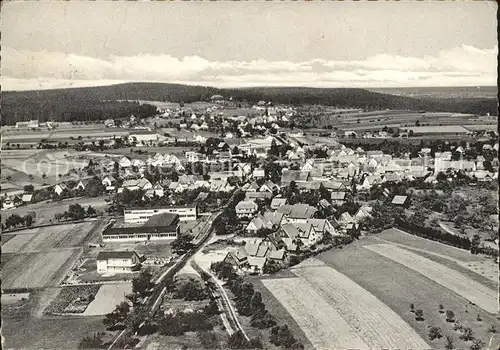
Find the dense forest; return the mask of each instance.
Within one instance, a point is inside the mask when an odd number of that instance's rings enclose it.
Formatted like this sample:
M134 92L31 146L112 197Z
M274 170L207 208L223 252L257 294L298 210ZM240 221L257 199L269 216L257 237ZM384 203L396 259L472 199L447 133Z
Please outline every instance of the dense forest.
M234 89L219 89L210 87L155 83L129 83L116 85L97 87L15 92L2 92L2 124L12 124L16 122L30 119L67 121L74 120L96 120L121 117L132 114L147 115L154 112L151 106L127 102L114 102L118 100L143 100L181 102L207 101L213 94L219 94L225 97L231 96L236 101L256 102L262 100L294 105L305 104L318 104L342 107L354 107L370 110L387 109L441 111L497 115L497 99L477 98L464 99L448 98L439 99L415 98L378 93L362 89L330 88L274 87Z

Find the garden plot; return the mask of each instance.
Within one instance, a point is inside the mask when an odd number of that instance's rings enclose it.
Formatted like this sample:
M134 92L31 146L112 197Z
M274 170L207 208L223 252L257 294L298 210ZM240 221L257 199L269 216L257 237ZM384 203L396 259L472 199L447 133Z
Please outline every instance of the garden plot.
M422 349L429 348L426 342L398 315L376 297L346 276L316 259L311 259L304 264L300 264L291 269L294 274L307 283L335 310L370 348L391 348ZM311 302L307 299L306 303Z
M124 297L132 292L132 285L129 283L125 283L123 284L112 284L102 285L96 295L94 300L89 304L83 315L88 316L104 315L109 313L113 311L117 305L126 300Z
M5 265L2 270L2 288L6 289L13 288L26 288L55 286L59 284L76 260L81 254L81 249L76 248L49 252L37 253L18 254L11 258Z
M32 239L35 234L34 233L30 233L28 234L21 234L13 236L14 237L10 239L6 242L2 244L2 255L5 253L15 253L19 251L22 247Z
M388 244L365 245L364 248L370 250L405 266L421 274L454 292L480 307L491 314L498 314L498 305L497 292L452 269L404 249Z
M283 278L281 279L268 279L262 280L263 285L270 290L277 300L279 300L300 327L315 348L320 349L348 348L365 349L370 348L359 336L356 330L350 327L347 323L329 303L321 296L306 282L298 278Z
M58 248L66 248L78 246L83 241L87 234L96 223L94 222L86 222L86 223L50 226L37 229L39 231L34 235L32 235L30 240L23 246L20 252L26 253L42 251L44 250Z

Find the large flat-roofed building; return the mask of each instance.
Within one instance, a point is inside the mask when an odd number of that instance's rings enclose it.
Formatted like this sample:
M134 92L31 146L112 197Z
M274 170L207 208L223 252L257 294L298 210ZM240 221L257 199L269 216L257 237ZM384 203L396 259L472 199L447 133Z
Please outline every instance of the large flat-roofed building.
M178 214L162 213L151 216L142 226L132 226L110 227L104 230L102 234L103 242L124 241L138 241L161 240L173 240L177 239L180 231L179 222L179 218Z
M124 210L124 218L125 224L143 224L147 222L153 215L165 213L176 214L179 216L180 221L193 221L197 219L197 206L194 204L190 205L176 206L161 207L145 208L130 208Z

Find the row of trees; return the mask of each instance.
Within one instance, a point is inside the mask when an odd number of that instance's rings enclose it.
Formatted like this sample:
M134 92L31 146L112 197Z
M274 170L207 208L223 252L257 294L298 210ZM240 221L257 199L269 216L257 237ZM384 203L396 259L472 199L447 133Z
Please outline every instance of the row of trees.
M57 221L66 220L77 221L82 220L89 217L93 217L97 215L97 211L93 207L89 205L86 209L79 204L75 203L70 205L68 210L61 213L57 213L53 216Z
M286 324L278 326L275 318L266 308L260 292L254 290L252 283L245 281L235 273L231 265L225 262L212 263L211 268L217 275L221 279L226 281L226 285L234 295L236 308L240 315L251 317L251 325L256 328L265 329L272 327L270 333L270 339L273 344L288 349L303 349L303 345L293 337Z
M14 214L10 215L2 225L2 230L8 230L12 228L27 227L31 227L34 221L35 215L37 215L33 212L30 213L25 215L26 216L21 216L17 214Z

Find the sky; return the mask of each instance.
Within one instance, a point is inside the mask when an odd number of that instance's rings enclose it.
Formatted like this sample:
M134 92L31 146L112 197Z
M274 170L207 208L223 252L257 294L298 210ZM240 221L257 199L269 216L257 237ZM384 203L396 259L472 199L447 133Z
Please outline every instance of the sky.
M273 86L352 87L484 86L497 84L496 1L478 1L322 2L123 2L97 1L65 2L47 1L2 3L1 30L1 84L4 91L104 85L135 81L171 82L221 87Z

